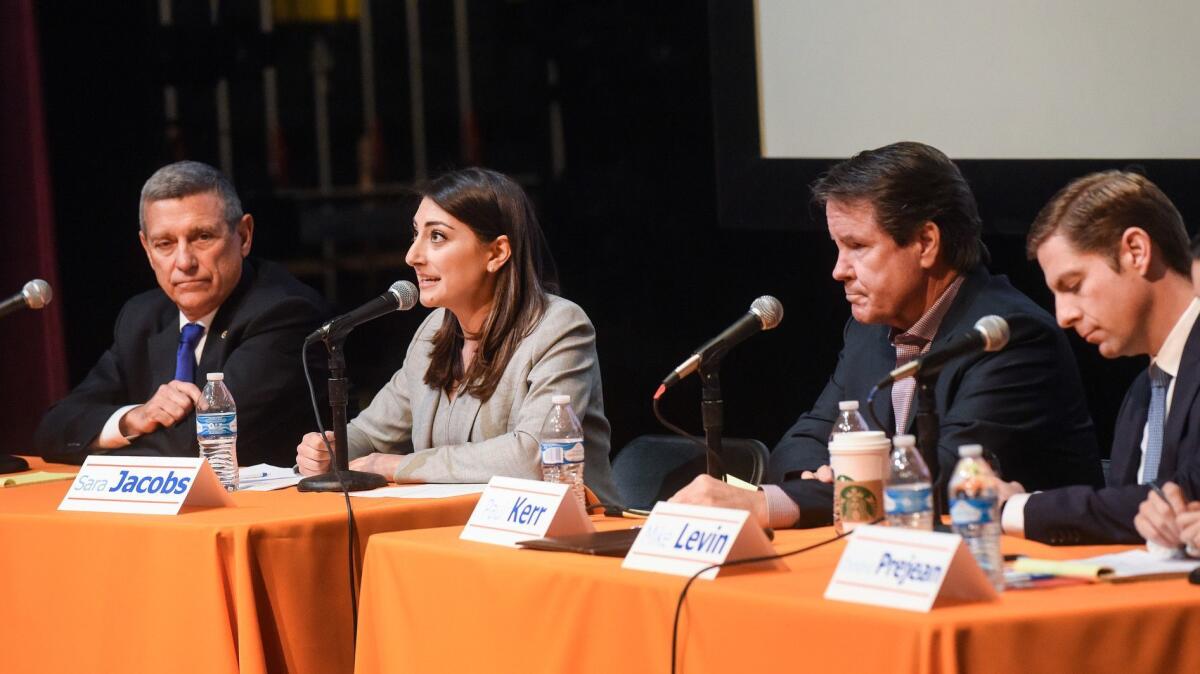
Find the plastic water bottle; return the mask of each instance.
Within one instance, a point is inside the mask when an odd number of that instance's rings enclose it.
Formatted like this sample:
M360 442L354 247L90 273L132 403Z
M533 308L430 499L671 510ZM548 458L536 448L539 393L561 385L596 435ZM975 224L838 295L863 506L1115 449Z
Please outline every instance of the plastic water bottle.
M893 437L893 447L889 460L889 472L884 492L884 506L888 524L892 526L930 531L933 527L932 493L930 472L916 448L916 438L912 435L903 434Z
M839 401L839 415L832 427L829 440L832 441L833 437L838 434L848 432L858 432L870 430L865 420L859 411L859 404L857 400Z
M586 505L583 478L585 452L583 442L583 430L578 418L570 403L570 397L566 395L555 395L552 399L553 406L542 427L539 437L543 481L568 484L582 505Z
M223 381L223 373L214 372L207 374L207 381L196 407L196 428L201 457L208 461L217 477L226 490L232 492L237 490L239 485L238 463L236 450L237 430L236 406L233 398Z
M962 537L986 576L997 590L1004 589L1003 562L1000 546L1000 529L997 487L997 479L989 465L982 457L982 447L978 445L964 445L959 448L960 459L949 482L949 508L954 531Z

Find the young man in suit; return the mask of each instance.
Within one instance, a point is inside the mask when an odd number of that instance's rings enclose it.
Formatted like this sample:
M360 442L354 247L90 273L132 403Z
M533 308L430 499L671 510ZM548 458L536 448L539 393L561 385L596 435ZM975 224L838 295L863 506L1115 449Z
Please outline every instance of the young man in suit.
M35 446L42 455L79 457L92 453L174 456L198 456L193 411L209 372L222 371L239 409L238 462L290 465L300 429L310 427L312 411L300 359L303 340L329 314L323 299L276 264L249 258L254 232L253 216L243 212L239 198L225 175L203 163L184 161L159 169L143 186L139 208L139 238L160 287L129 299L116 320L113 344L80 384L46 413L35 435Z
M1142 541L1134 522L1140 504L1150 492L1149 484L1176 481L1196 463L1200 440L1200 331L1195 328L1200 306L1192 287L1188 237L1178 210L1154 184L1141 175L1110 170L1079 178L1060 191L1043 209L1028 232L1027 253L1038 261L1054 296L1058 324L1074 330L1106 357L1149 355L1151 365L1132 382L1116 420L1107 488L1077 486L1027 494L1021 485L1007 485L1002 521L1005 533L1056 544L1135 543Z
M753 511L761 523L772 527L825 525L832 520L832 491L827 442L841 400L858 400L862 409L873 386L895 368L972 330L977 319L995 313L1008 321L1012 335L1006 348L992 353L982 352L952 360L939 375L935 388L940 424L936 489L944 489L961 444L980 443L998 459L1005 478L1033 483L1040 488L1102 482L1094 432L1084 401L1081 381L1068 345L1050 316L1001 277L986 270L987 252L980 239L981 224L974 198L958 168L939 150L919 143L903 142L864 152L835 166L813 186L814 200L825 208L829 232L839 252L832 276L843 284L853 317L845 324L843 348L832 377L810 412L803 414L772 451L768 477L773 483L756 492L744 491L702 475L673 497L674 501L743 508ZM915 382L907 378L876 399L886 432L913 431Z

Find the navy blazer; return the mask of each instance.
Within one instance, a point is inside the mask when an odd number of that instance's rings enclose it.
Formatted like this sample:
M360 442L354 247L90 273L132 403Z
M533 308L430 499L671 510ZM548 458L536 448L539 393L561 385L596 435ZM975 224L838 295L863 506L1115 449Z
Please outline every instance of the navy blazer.
M1133 524L1139 505L1148 495L1149 487L1137 483L1137 474L1142 455L1141 444L1148 415L1150 388L1148 370L1142 372L1131 384L1119 411L1114 431L1108 488L1067 487L1031 495L1025 504L1024 516L1026 538L1052 544L1134 544L1143 542ZM1157 482L1178 481L1190 498L1197 498L1200 483L1200 327L1199 320L1192 327L1185 346L1174 388L1170 411L1164 428L1162 451Z
M299 356L305 336L329 316L328 308L319 295L276 264L259 260L244 260L239 284L215 314L192 382L203 388L208 372L221 371L238 407L238 460L243 465L267 462L276 465L293 465L296 445L304 431L313 426L312 408ZM37 453L63 461L81 461L109 418L120 406L145 403L160 386L173 379L179 338L179 309L159 288L135 296L124 305L115 323L113 345L105 352L83 381L45 414L34 436ZM199 456L193 414L181 422L135 439L131 445L109 452L122 455ZM313 354L313 374L319 400L327 399L323 386L326 373L324 358Z
M981 266L966 276L934 339L931 349L941 348L952 339L970 331L979 318L993 313L1008 320L1011 336L1008 345L998 352L980 352L952 360L941 372L935 388L940 426L938 453L938 489L943 489L956 462L958 445L979 443L999 458L1003 479L1019 481L1030 490L1077 484L1100 486L1102 482L1096 439L1077 367L1066 338L1050 315L1013 287L1004 276L994 276ZM843 347L835 371L811 411L802 415L776 446L771 455L768 479L782 488L800 506L801 517L796 526L821 526L832 522L832 486L817 481L796 479L803 470L813 470L829 462L828 437L841 400L858 400L865 417L866 399L873 386L895 367L895 349L890 343L887 325L867 325L850 318L845 327ZM877 394L874 405L889 436L896 426L888 389ZM914 400L907 428L912 429L916 406Z

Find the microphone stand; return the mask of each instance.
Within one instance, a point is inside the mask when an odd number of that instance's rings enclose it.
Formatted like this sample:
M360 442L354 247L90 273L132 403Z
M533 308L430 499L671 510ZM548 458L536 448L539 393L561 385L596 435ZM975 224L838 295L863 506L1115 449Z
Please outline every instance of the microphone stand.
M720 358L703 359L699 367L699 372L702 382L702 422L705 435L705 442L708 448L707 457L707 474L712 477L724 481L725 470L724 469L722 443L723 419L723 399L720 386L719 373Z
M936 409L935 387L938 375L936 370L932 372L921 372L916 375L916 401L917 405L914 423L916 434L917 448L930 471L935 530L948 530L941 523L941 515L947 512L945 487L941 480L942 472L938 455L938 445L940 437L940 422Z
M344 377L345 363L341 340L330 340L326 337L325 342L329 355L329 372L328 388L334 436L333 447L333 470L322 474L304 478L297 485L298 491L317 492L362 491L385 486L389 480L375 473L348 470L347 416L348 396L348 380Z

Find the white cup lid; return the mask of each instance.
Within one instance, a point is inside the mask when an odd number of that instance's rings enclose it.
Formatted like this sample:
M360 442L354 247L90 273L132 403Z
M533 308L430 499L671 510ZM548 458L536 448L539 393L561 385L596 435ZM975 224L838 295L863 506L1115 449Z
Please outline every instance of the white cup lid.
M831 453L835 452L843 454L848 453L873 453L882 451L886 452L890 446L890 442L883 431L858 431L836 434L828 446Z
M958 452L960 457L978 457L982 456L982 445L976 444L969 444L965 445L960 445Z

